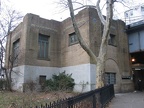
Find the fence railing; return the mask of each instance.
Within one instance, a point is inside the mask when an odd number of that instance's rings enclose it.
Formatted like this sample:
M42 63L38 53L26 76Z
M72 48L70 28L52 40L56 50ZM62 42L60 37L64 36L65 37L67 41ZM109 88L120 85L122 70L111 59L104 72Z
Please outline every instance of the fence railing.
M55 101L49 104L38 106L34 107L37 108L101 108L105 107L105 106L114 96L114 87L113 85L109 85L107 86L106 86L102 88L90 91L91 92L88 92L81 94L80 95L65 99L61 100Z

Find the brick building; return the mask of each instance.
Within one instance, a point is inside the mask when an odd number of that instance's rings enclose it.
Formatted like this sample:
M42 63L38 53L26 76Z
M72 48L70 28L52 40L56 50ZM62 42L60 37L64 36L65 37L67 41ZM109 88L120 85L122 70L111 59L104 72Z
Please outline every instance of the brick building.
M39 81L43 79L49 79L54 73L57 74L64 71L67 73L71 74L71 72L76 84L73 91L87 91L95 89L96 75L96 67L93 62L85 51L81 47L78 42L72 25L71 18L67 18L65 21L59 22L54 20L50 20L44 19L36 15L31 14L27 14L24 18L22 23L18 25L18 26L8 37L6 55L6 68L10 65L8 61L9 55L13 54L15 57L18 53L18 59L14 63L15 67L14 68L18 74L13 73L12 77L13 79L13 84L14 84L13 88L23 92L23 84L31 80L35 81L39 86ZM127 36L125 32L125 23L120 20L113 20L110 32L110 37L108 41L108 50L105 71L105 79L107 84L115 84L115 92L122 92L129 91L133 89L133 85L131 79L130 80L131 75L131 71L129 63L128 44ZM85 41L97 56L101 40L103 26L102 25L95 9L91 8L85 8L76 15L76 19L82 35ZM83 89L83 84L86 86Z

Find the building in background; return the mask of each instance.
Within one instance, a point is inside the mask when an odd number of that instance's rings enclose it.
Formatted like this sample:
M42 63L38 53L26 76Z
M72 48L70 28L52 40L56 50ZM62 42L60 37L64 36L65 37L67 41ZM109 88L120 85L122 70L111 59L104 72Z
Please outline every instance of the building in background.
M53 74L57 74L64 71L69 74L71 74L71 72L76 84L73 91L87 91L95 89L96 79L96 67L92 60L87 53L83 50L79 44L72 25L71 18L67 18L65 21L60 22L53 20L49 20L41 18L38 15L28 14L24 17L23 21L8 37L6 53L6 66L8 69L9 65L8 57L12 54L15 58L18 54L18 58L15 60L14 65L15 72L18 72L12 74L13 84L13 88L22 92L24 89L23 85L27 82L32 81L36 82L39 87L40 85L39 81L44 80L51 78ZM129 58L128 43L127 35L125 32L125 23L120 20L113 20L112 25L110 31L110 37L108 41L108 50L106 63L105 70L105 84L114 84L115 90L117 92L122 92L131 91L133 88L133 84L131 80L131 70L129 62ZM86 8L82 10L75 16L82 35L85 41L96 55L98 55L100 43L101 43L101 38L103 30L103 27L96 10L92 8ZM83 84L86 86L83 89Z
M136 90L140 90L140 88L144 89L144 4L140 4L140 5L135 6L131 9L125 12L125 17L127 26L126 28L128 29L126 29L128 37L129 43L128 41L129 47L130 60L133 73L133 77L134 85ZM140 83L139 85L139 81L141 81Z
M140 4L140 5L135 6L129 10L124 13L126 25L127 25L137 22L141 20L144 20L144 4Z

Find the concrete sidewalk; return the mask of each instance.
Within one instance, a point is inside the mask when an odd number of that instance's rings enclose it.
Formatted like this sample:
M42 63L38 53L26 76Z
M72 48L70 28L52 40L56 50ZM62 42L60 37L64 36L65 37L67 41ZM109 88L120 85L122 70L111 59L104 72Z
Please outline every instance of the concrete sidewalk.
M144 108L144 92L133 92L131 93L123 93L115 94L115 96L109 104L108 107L105 108Z

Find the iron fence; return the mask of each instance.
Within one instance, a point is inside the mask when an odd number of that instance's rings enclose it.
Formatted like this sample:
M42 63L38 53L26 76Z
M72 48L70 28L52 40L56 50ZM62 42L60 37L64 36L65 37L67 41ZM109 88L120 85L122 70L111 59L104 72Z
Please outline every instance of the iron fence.
M114 87L113 85L110 85L106 86L102 88L94 90L93 90L89 92L84 93L77 96L71 97L66 99L55 101L51 103L44 105L34 107L37 108L104 108L107 103L114 97Z

